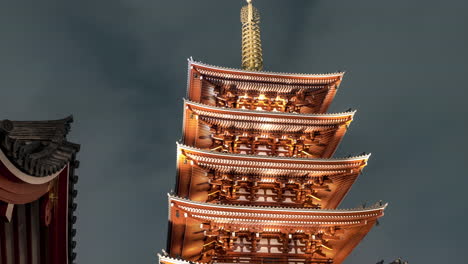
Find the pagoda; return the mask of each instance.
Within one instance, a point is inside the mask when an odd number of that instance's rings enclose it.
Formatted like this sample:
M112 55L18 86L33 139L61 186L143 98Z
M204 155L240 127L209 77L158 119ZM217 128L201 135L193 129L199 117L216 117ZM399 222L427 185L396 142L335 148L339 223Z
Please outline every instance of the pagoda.
M32 121L18 121L4 120L0 121L0 264L74 264L76 256L75 249L76 243L74 239L76 232L74 225L77 217L73 214L77 207L74 200L77 195L76 185L78 178L74 171L79 165L76 155L81 147L67 140L67 135L70 129L70 125L73 120L71 116L60 120Z
M344 72L324 74L293 74L264 72L258 10L248 1L241 11L242 33L242 70L213 66L189 59L187 98L184 102L183 137L177 145L177 178L175 191L168 196L169 218L168 249L159 255L159 262L165 264L188 263L280 263L297 264L342 263L383 215L386 204L378 203L368 208L336 209L369 161L369 153L337 159L333 155L351 123L356 112L326 113L343 79Z

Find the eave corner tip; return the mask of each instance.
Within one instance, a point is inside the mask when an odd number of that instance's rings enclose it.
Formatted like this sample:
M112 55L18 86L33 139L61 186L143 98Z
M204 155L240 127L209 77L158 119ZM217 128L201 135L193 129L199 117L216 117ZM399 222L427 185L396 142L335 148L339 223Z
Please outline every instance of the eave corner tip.
M74 118L73 114L68 115L65 119L66 121L70 123L74 122Z

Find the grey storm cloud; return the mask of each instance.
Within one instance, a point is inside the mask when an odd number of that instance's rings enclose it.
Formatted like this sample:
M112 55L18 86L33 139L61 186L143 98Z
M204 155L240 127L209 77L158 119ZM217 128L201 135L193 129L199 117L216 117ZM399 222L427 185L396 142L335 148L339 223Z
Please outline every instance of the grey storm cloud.
M73 113L75 118L70 139L83 145L78 157L81 161L78 206L78 263L156 263L155 254L165 247L167 222L167 193L175 184L175 142L181 137L182 101L186 91L186 59L191 56L206 63L231 67L240 67L240 34L239 11L243 1L194 0L88 0L74 1L52 0L37 1L17 0L0 3L0 56L1 118L21 120L57 119ZM367 0L255 0L262 16L265 68L272 71L317 73L343 70L348 71L330 111L336 112L351 108L359 111L335 156L372 152L370 163L351 190L341 207L354 207L382 200L390 203L386 215L349 257L346 263L363 264L403 257L412 263L464 263L468 232L465 226L468 210L465 193L468 182L465 169L468 131L465 78L468 74L467 1L404 0L385 1Z

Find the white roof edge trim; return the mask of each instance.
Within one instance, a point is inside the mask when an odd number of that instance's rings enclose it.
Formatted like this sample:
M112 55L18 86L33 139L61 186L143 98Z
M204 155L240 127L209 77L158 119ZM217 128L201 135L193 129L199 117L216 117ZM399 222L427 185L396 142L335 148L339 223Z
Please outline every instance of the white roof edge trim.
M165 260L169 262L179 263L183 263L198 264L203 264L205 263L189 261L181 259L169 257L170 256L165 256L158 253L159 260Z
M231 72L243 73L263 75L276 75L279 77L313 77L318 78L322 77L326 78L333 77L343 77L346 72L345 71L341 72L330 73L320 74L315 74L293 73L276 72L262 71L247 71L240 69L225 67L217 66L204 63L199 61L195 61L191 56L188 60L188 61L190 65L194 65L215 69L220 70L233 71Z
M371 157L371 153L359 156L355 156L350 158L331 158L327 159L313 158L291 157L281 157L263 156L257 155L239 154L225 153L206 150L196 148L185 145L179 142L176 142L177 146L179 150L183 149L188 150L199 153L206 154L217 155L227 157L242 157L254 159L267 159L271 160L292 161L308 161L312 162L316 161L323 162L328 162L333 163L343 161L343 162L348 161L352 161L367 160Z
M349 112L332 113L310 114L306 114L286 113L282 112L260 111L250 110L219 107L204 104L191 101L189 99L183 98L185 105L190 105L207 108L213 110L221 111L226 112L233 112L243 114L251 113L249 114L261 114L267 116L271 116L294 117L344 117L349 116L354 117L357 111L358 110L347 111Z
M383 210L389 205L386 203L379 207L369 208L364 208L360 210L356 209L308 209L304 210L303 208L299 209L295 208L277 207L248 206L235 205L215 204L197 202L189 200L172 195L168 194L170 202L177 201L194 205L207 207L215 209L238 209L260 211L277 211L281 212L302 213L327 213L332 214L355 213L362 213Z
M49 182L56 178L67 167L69 163L65 165L58 171L54 173L47 176L42 177L38 177L33 175L30 175L22 171L11 162L4 152L0 149L0 160L11 173L23 182L31 184L36 185L44 184Z

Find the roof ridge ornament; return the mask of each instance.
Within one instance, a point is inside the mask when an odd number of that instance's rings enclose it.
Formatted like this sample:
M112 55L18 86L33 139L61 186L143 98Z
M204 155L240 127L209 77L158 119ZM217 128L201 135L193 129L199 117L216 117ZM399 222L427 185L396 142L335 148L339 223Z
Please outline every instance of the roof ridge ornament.
M242 7L241 11L242 35L242 69L250 71L261 71L263 68L263 62L262 47L260 33L260 16L259 12L252 4L252 0L247 0L247 6Z

